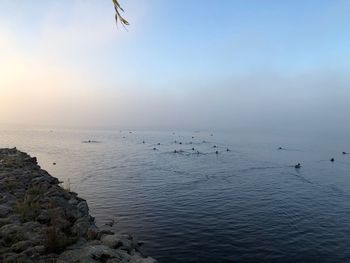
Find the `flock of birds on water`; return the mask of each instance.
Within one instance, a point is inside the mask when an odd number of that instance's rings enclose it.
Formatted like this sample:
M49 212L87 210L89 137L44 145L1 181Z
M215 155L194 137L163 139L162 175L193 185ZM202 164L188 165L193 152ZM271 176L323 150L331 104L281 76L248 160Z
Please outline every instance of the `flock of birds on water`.
M87 141L83 141L83 143L100 143L100 141L92 140L85 140ZM191 150L197 154L201 154L201 152L197 150L196 150L193 146ZM175 153L184 153L184 150L176 150L176 149L172 152ZM173 143L181 145L184 144L180 141L174 140ZM146 144L146 141L144 140L143 139L142 144ZM228 152L231 150L228 148L226 148L226 152ZM217 150L216 149L215 154L219 154L219 151ZM155 146L153 149L154 151L158 150ZM218 148L218 146L216 145L214 145L213 148ZM157 143L157 146L160 146L161 144L162 143ZM204 141L203 139L202 143L206 143L205 139ZM124 139L127 137L125 136L121 137ZM192 140L193 139L196 137L192 136ZM194 144L191 142L187 143L190 144ZM209 135L212 136L213 136L213 134ZM133 132L128 132L131 133ZM174 132L173 135L175 134Z
M93 140L86 140L88 141L83 141L83 143L99 143L99 141ZM193 147L191 149L193 153L197 154L198 155L202 153ZM298 163L294 165L295 170L296 169L300 169L302 167L301 163ZM176 154L179 153L183 153L186 151L182 150L176 150L176 149L172 152ZM213 147L215 150L216 148L215 153L217 156L219 153L218 149L217 151L218 146L217 145L213 145ZM174 140L173 143L181 145L184 144L180 141ZM287 150L287 149L282 147L278 147L278 150ZM344 151L343 150L342 155L346 155L350 153ZM225 152L229 152L232 151L228 148L226 148ZM330 162L335 162L335 159L331 157ZM159 150L155 147L153 147L153 150L155 151ZM146 141L144 140L143 139L142 144L146 144ZM161 144L162 143L157 143L157 146L160 146ZM204 141L203 139L202 143L206 143L205 139ZM127 138L125 137L127 136L123 136L123 139ZM192 141L188 143L188 144L192 144ZM193 139L196 137L192 136L192 140ZM210 136L213 136L213 134L210 134ZM132 132L130 131L129 133L131 134ZM175 135L175 133L172 134Z
M294 166L296 169L300 169L302 167L300 163L298 163ZM350 153L344 151L343 150L342 155L346 155ZM279 147L278 150L287 150L285 148L281 147ZM331 157L330 162L335 162L335 160L336 159L332 158Z

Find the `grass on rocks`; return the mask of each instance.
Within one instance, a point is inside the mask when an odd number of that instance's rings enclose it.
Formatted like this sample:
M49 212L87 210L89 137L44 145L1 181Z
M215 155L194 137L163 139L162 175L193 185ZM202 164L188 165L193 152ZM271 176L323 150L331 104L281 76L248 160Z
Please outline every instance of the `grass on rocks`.
M33 200L33 196L29 195L26 195L22 201L17 201L15 206L15 210L20 216L22 222L26 222L35 220L35 219L38 215L40 211L40 207L39 203Z

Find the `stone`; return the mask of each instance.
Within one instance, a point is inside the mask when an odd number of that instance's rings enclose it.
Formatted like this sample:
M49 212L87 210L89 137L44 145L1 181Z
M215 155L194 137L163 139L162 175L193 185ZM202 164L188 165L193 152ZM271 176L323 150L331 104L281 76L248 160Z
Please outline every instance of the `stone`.
M15 252L21 252L27 249L33 245L33 243L31 241L27 240L23 241L20 241L11 246L11 250Z
M38 217L36 219L39 223L44 224L48 224L50 222L51 218L49 212L46 210L42 210Z
M101 243L111 248L117 248L123 245L122 241L122 237L118 235L115 234L111 235L103 235L101 238Z
M88 229L89 229L91 224L90 223L89 219L86 215L86 217L79 218L74 224L72 228L72 233L80 237L81 236L85 237L87 234Z
M9 207L4 205L0 205L0 218L4 218L5 217L13 211L13 209Z
M44 245L36 245L38 246L30 247L23 252L22 254L24 254L29 257L36 257L45 253L46 251L46 249Z
M155 263L158 262L154 259L150 257L145 258L144 256L139 253L134 253L136 254L132 255L129 262L132 263Z
M5 237L10 237L16 235L19 231L20 233L22 229L19 225L15 224L6 224L0 228L0 236Z
M3 263L18 263L16 262L25 263L32 263L34 262L25 255L23 254L11 253L7 253L9 254L3 255Z
M110 228L100 227L98 230L98 232L97 239L101 239L103 235L113 235L114 233Z
M108 260L114 260L114 262L127 262L130 260L130 256L124 252L119 250L115 250L103 245L90 245L88 244L79 249L73 250L69 250L62 253L57 259L57 263L77 262L92 263L101 262L105 262ZM128 261L122 261L126 259Z
M89 209L86 201L80 201L82 202L78 203L77 207L79 210L83 215L87 215L89 213Z
M86 235L87 235L88 240L96 240L98 237L98 231L97 227L93 226L90 226L87 231Z
M67 202L71 205L77 205L78 204L78 200L76 198L72 198Z

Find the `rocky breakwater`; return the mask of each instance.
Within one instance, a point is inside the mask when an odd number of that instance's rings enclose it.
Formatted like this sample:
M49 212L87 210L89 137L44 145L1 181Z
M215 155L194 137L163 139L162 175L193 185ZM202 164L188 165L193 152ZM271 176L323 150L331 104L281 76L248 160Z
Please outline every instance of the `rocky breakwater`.
M153 258L142 256L138 243L131 236L114 234L110 229L100 229L95 225L94 218L90 216L87 202L75 193L62 188L58 179L53 177L39 167L36 158L15 149L0 149L0 262L55 262L59 263L68 262L104 262L108 263L121 262L149 263L156 262Z

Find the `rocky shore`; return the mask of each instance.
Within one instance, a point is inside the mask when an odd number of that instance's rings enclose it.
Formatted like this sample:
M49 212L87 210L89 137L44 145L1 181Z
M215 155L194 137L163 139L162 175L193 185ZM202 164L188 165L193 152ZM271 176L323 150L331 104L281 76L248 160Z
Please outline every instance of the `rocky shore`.
M87 202L75 193L61 187L58 179L52 176L38 166L36 158L15 149L0 149L0 262L9 263L16 262L55 262L59 263L68 262L83 262L90 263L97 262L112 263L117 262L150 263L157 261L141 254L139 244L132 236L114 234L108 227L102 228L97 227L93 218L89 213Z

